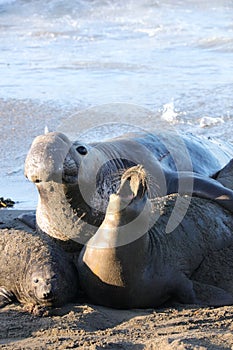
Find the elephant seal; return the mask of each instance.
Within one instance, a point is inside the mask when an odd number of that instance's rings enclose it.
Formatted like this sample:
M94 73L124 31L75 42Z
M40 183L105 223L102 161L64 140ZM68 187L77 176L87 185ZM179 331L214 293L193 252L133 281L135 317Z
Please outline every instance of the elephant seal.
M151 198L173 193L188 194L215 200L228 210L233 211L233 191L221 185L215 178L216 174L229 162L233 155L233 146L223 143L219 143L209 140L203 140L191 135L178 135L174 132L157 130L157 133L140 133L128 134L99 143L85 144L78 141L72 142L62 133L54 132L36 137L32 144L25 161L25 174L28 179L36 184L39 194L39 198L36 215L36 220L38 229L63 242L66 249L80 250L101 224L104 218L110 194L114 193L119 185L122 172L128 168L139 164L143 164L150 178L149 191Z
M24 304L25 308L33 313L38 314L44 309L61 305L75 299L78 294L78 274L75 266L66 253L58 246L51 241L49 237L40 235L22 230L8 229L0 229L0 308L8 304L17 301Z
M146 173L142 166L136 166L127 170L122 177L121 185L117 193L111 195L105 218L99 229L82 250L79 257L78 266L81 286L93 303L116 308L141 308L158 307L171 298L175 299L183 303L199 303L191 279L193 273L197 269L211 248L219 249L232 244L233 240L232 230L233 226L231 214L215 203L208 202L204 199L192 198L185 217L176 229L169 234L165 232L165 227L173 209L177 194L155 199L152 207L148 195L148 182ZM209 299L208 305L222 305L233 304L233 295L216 288L217 295ZM151 226L150 221L159 212L156 224ZM185 195L183 199L183 206L187 199Z

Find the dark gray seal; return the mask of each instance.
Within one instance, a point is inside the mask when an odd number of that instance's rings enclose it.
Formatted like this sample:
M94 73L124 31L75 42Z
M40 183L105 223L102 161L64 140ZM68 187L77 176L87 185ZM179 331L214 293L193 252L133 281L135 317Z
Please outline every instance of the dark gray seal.
M43 237L36 234L21 230L7 229L2 229L0 232L0 308L17 300L24 305L26 309L36 314L45 308L62 305L77 298L78 294L78 273L73 263L65 252L59 247L48 239L48 237Z
M119 184L122 172L129 167L139 164L144 166L150 178L150 185L149 192L151 197L162 196L173 193L188 194L215 200L228 210L233 211L233 191L221 185L215 178L220 170L229 162L233 154L233 148L230 144L219 143L209 140L203 140L191 135L178 135L174 132L164 130L153 134L147 133L140 133L128 134L103 142L88 144L84 144L77 141L72 143L63 133L54 132L39 136L34 140L26 158L25 167L25 174L29 180L35 183L39 192L39 199L36 216L38 229L62 241L67 242L71 239L82 244L71 244L69 248L79 250L95 232L102 222L104 218L108 201L110 194L115 192Z
M85 292L94 303L116 308L139 308L158 307L171 298L175 299L183 303L199 303L191 279L192 275L212 249L219 249L229 246L233 241L232 227L233 229L232 215L217 204L200 198L193 198L182 221L172 233L166 233L165 229L173 208L177 194L155 199L152 208L148 195L148 188L145 170L140 165L127 170L122 177L121 185L117 193L111 195L105 218L101 226L83 249L79 257L78 266L80 277L80 282ZM233 304L233 295L225 291L216 288L217 293L209 298L207 305L222 305ZM151 227L150 221L158 213L157 223ZM184 206L188 196L184 196L183 201Z

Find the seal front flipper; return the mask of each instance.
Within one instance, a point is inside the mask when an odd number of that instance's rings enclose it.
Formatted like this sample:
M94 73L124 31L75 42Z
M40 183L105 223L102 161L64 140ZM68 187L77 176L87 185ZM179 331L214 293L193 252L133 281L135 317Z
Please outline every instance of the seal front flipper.
M10 304L16 300L16 298L14 294L12 292L8 290L3 286L1 287L0 288L0 308L1 308L9 304Z
M203 306L216 306L216 307L220 306L233 305L233 295L221 288L208 284L196 281L193 281L193 287L198 299L197 303Z
M175 181L177 182L176 187L177 192L181 195L192 195L198 197L212 200L231 212L233 212L233 191L228 188L223 186L221 183L214 179L206 177L202 175L194 173L180 172Z
M212 177L215 179L219 182L224 186L228 188L233 190L233 158L225 167L218 172Z
M32 314L35 316L41 316L39 317L45 316L49 316L51 313L51 307L40 305L39 305L32 303L28 303L23 306L23 310Z
M197 281L188 279L186 276L181 276L177 280L177 285L174 291L174 297L180 302L184 304L197 304L203 306L213 306L217 307L220 306L233 305L233 295L221 288L212 285Z
M175 299L184 304L196 304L197 302L196 294L193 288L193 282L184 275L182 273L179 277L176 273L176 286L173 285L173 293L172 293Z

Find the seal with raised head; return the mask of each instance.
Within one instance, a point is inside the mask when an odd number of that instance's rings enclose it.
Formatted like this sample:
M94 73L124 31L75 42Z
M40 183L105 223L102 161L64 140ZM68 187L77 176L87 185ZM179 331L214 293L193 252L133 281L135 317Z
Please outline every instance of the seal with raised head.
M171 298L175 299L183 303L198 303L191 277L193 273L199 266L211 248L219 249L233 243L232 225L232 215L217 204L200 198L193 198L181 223L170 233L166 233L166 225L173 209L177 194L155 199L152 204L148 197L148 183L144 169L140 165L129 169L123 174L120 187L116 194L111 195L105 218L102 224L95 234L88 242L81 252L78 261L78 268L82 287L93 303L116 308L139 308L158 307ZM208 300L208 305L220 305L233 304L233 295L223 290L219 293L217 288L217 297L214 296ZM151 222L157 214L156 223ZM187 199L184 195L184 204Z
M22 303L28 310L36 314L45 308L49 308L53 306L59 306L76 299L78 295L78 274L75 266L68 255L47 236L45 237L34 233L21 230L9 229L0 229L0 308L15 301Z
M214 200L229 210L233 212L233 191L223 186L215 180L216 174L231 160L233 153L233 146L223 143L217 143L210 140L203 140L191 135L178 135L174 132L163 131L152 134L148 133L140 133L128 134L102 142L86 144L77 141L72 143L63 133L54 132L39 136L34 140L26 158L25 167L25 174L29 180L35 183L39 192L39 199L36 216L37 228L61 241L68 242L71 238L77 242L70 244L69 249L80 250L82 246L92 236L103 221L110 194L114 193L119 185L122 172L132 166L139 164L143 165L150 177L150 185L149 192L151 197L162 196L173 193L190 194Z

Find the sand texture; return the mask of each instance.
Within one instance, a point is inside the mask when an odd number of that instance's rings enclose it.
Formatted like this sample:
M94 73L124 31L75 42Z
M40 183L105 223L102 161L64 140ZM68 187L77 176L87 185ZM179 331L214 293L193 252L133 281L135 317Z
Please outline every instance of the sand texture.
M15 304L0 309L0 349L70 349L74 348L83 349L176 349L233 349L233 306L215 307L202 307L195 305L168 304L162 308L157 309L129 310L117 310L93 305L84 300L76 304L68 304L61 308L54 309L49 316L43 317L34 316L25 311L21 305ZM220 280L221 269L226 278L226 289L231 290L230 270L233 265L233 247L229 247L219 252L214 252L216 279ZM14 218L20 213L16 211L2 209L0 213L0 228L11 227L18 229L25 229L25 225ZM208 264L212 264L209 257L204 268L209 269Z

